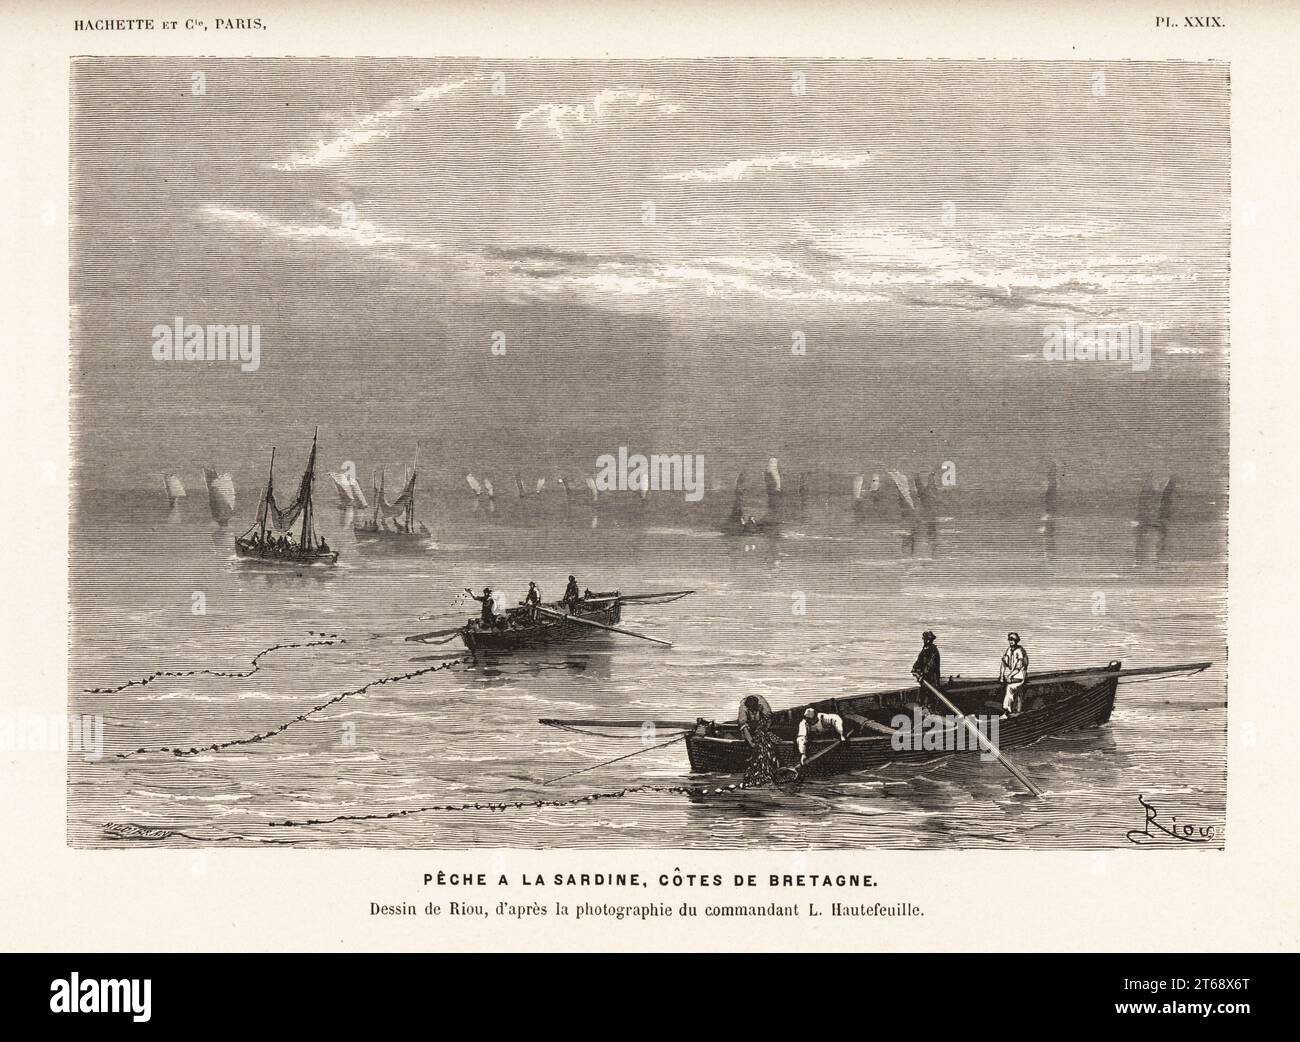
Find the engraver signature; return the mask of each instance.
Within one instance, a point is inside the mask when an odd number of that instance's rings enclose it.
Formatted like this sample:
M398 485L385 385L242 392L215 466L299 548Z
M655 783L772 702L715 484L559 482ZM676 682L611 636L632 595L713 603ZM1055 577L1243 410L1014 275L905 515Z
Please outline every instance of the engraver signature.
M1131 842L1137 844L1166 837L1183 842L1202 843L1212 842L1216 837L1216 830L1214 826L1200 826L1183 823L1179 824L1176 816L1172 816L1168 824L1160 822L1157 808L1142 795L1138 795L1138 800L1145 810L1144 828L1128 830L1125 837Z

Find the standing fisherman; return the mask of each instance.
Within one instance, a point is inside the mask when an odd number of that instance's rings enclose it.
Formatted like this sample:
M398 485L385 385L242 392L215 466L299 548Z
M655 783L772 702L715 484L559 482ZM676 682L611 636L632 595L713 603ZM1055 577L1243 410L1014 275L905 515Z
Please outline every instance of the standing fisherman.
M999 680L1004 686L1003 710L1002 716L1020 712L1022 708L1020 693L1027 679L1028 661L1027 651L1020 645L1019 633L1012 632L1007 635L1009 645L1001 660L999 675Z
M581 598L578 583L574 575L569 575L567 585L561 603L571 612L575 610Z
M494 598L492 588L484 586L482 596L474 595L471 589L466 588L465 592L474 600L481 604L480 625L485 628L493 628L495 623Z
M922 633L923 646L911 670L913 676L920 682L925 681L937 688L940 684L940 652L935 643L936 635L928 630ZM920 702L924 706L932 697L925 687L925 683L920 683Z
M540 592L535 582L530 581L528 591L523 602L528 612L529 621L536 622L538 617L538 609L541 603L542 599Z

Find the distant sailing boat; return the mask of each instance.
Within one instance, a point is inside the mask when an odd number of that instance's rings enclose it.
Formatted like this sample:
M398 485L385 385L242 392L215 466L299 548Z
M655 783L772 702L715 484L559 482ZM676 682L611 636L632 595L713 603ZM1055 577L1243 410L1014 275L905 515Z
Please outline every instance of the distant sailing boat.
M344 509L358 507L365 510L369 505L359 484L351 472L336 472L330 471L329 476L335 487L339 506Z
M295 565L311 564L334 565L337 561L339 553L328 548L323 538L318 540L313 528L314 514L312 495L317 446L317 438L314 434L311 451L294 500L282 509L275 501L273 486L275 449L272 449L270 469L258 512L257 522L234 541L236 552L239 557L257 559L268 563ZM296 541L292 530L300 518L301 524Z
M179 500L186 497L186 490L179 477L172 473L166 473L164 477L164 484L168 496L169 508L173 510L177 507Z
M211 514L214 521L220 525L226 524L236 511L236 492L231 474L225 472L219 473L211 468L204 468L204 476L207 487Z
M415 518L415 494L417 475L417 467L411 466L402 493L392 502L387 501L384 492L384 470L379 471L378 481L373 492L373 515L371 520L353 526L354 535L359 542L370 545L381 545L389 548L424 544L431 536L429 529Z
M722 533L729 535L778 535L785 516L785 496L779 471L777 458L773 457L769 461L764 476L768 507L768 512L761 520L744 513L744 495L746 487L746 480L743 471L737 478L735 486L732 511L722 526Z

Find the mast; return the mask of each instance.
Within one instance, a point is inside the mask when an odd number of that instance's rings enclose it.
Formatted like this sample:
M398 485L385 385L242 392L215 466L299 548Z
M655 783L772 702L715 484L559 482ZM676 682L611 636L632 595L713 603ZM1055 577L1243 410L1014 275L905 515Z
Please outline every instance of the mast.
M304 549L310 549L313 545L311 526L312 516L312 486L314 478L314 466L316 454L318 433L319 429L317 425L314 433L312 446L304 479L304 495L303 520L300 539L300 547Z
M273 446L271 455L267 481L259 513L260 536L264 542L266 534L266 518L270 501L272 494L275 447Z
M418 468L419 445L417 440L412 464L407 512L407 531L413 533L415 521L414 517L415 485Z

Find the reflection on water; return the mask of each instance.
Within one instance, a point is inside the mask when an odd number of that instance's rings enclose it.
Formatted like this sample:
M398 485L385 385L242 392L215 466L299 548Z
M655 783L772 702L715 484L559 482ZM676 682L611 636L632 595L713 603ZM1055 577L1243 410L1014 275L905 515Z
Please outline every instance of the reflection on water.
M105 759L70 759L70 832L77 845L123 844L100 829L109 820L183 830L196 839L348 847L1120 847L1142 822L1139 793L1199 820L1222 824L1225 788L1223 525L1211 520L1172 520L1151 552L1137 553L1131 517L939 518L910 527L893 518L829 517L810 497L806 521L790 523L781 536L724 537L712 518L669 516L653 503L605 510L594 530L589 510L528 502L529 522L469 504L450 519L428 502L435 547L414 556L361 554L335 511L321 512L324 535L344 553L337 568L285 569L234 558L232 544L248 518L219 529L190 506L177 522L118 504L84 509L74 522L71 710L105 716ZM1131 666L1214 658L1217 668L1193 678L1122 686L1112 724L1018 749L1014 759L1050 798L1027 800L1000 766L967 757L810 782L797 791L704 796L654 791L568 806L535 805L648 784L668 787L693 781L681 743L652 749L636 728L623 737L598 738L542 727L538 718L731 720L743 694L759 693L775 706L907 684L918 634L936 630L945 674L995 674L1007 630L1021 632L1036 670L1122 661ZM691 588L695 596L660 606L628 604L623 624L673 643L672 649L605 633L563 646L470 662L458 642L433 648L403 641L408 633L460 624L473 613L462 588L490 585L519 600L532 579L553 599L572 572L582 586L637 592ZM269 654L252 677L165 677L109 695L85 693L161 670L243 670L263 647L301 641L309 631L339 633L342 644ZM478 801L527 802L522 809L438 814L277 830L275 822ZM294 725L268 740L192 757L114 755L141 746L202 747L275 729L288 720ZM305 710L372 680L454 660L451 670L373 687L299 721Z

